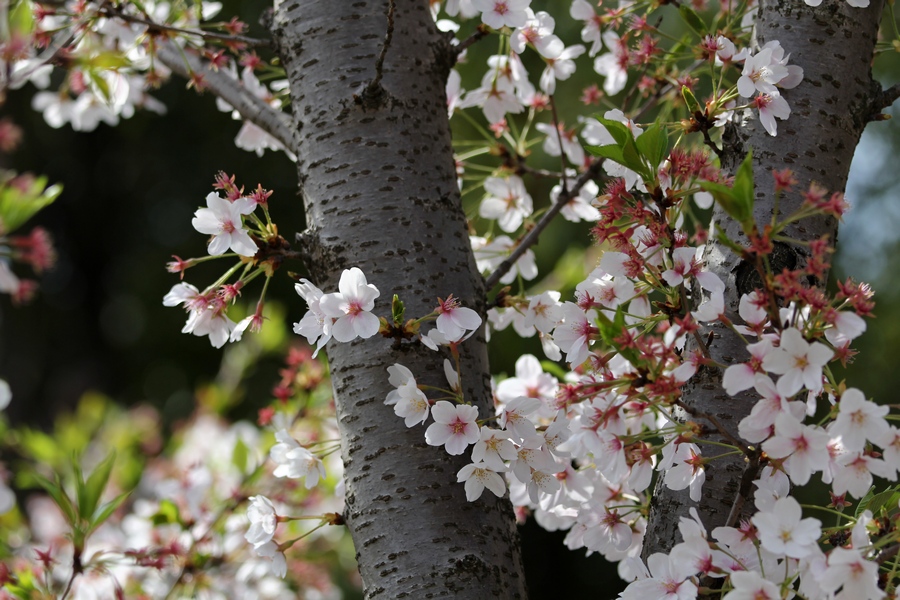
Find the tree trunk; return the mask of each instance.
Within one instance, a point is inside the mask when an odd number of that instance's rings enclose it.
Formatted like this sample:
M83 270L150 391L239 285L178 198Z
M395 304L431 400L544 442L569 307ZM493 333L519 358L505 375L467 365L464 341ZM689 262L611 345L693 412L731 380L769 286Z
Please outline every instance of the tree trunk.
M293 115L299 141L298 170L308 227L301 241L314 282L327 292L335 289L342 269L358 266L381 292L374 313L390 318L390 299L395 292L406 304L408 318L426 315L452 292L466 305L484 312L485 293L481 276L476 269L456 181L444 87L455 54L446 37L437 31L424 0L396 0L390 44L385 45L390 16L387 1L325 2L318 0L288 0L275 7L273 32L290 81ZM424 426L408 428L383 401L390 390L387 368L396 362L408 367L422 384L446 388L442 365L444 357L415 342L398 346L377 335L371 339L327 346L345 462L346 502L345 517L356 547L366 598L488 597L525 598L525 585L511 503L485 492L480 501L469 504L455 474L469 461L468 453L457 458L424 443ZM481 418L492 414L488 364L483 331L461 345L463 386L466 399L478 406ZM376 67L384 48L382 75Z
M755 33L760 46L776 39L790 56L790 63L804 68L804 80L796 89L782 91L792 110L789 120L778 123L778 137L769 136L755 118L742 127L734 127L727 133L723 166L734 173L748 151L753 150L755 193L754 214L758 228L770 222L776 206L772 170L792 169L799 184L779 200L781 216L794 212L802 202L801 192L814 182L833 192L844 190L853 154L865 126L879 110L880 88L872 79L870 68L883 2L875 0L869 8L852 8L844 0L827 0L816 9L796 0L761 0ZM655 552L668 552L680 539L677 529L679 518L695 505L708 530L730 523L752 515L752 481L759 471L756 463L737 456L710 462L700 503L691 502L686 491L674 492L658 483L644 545L644 558ZM684 402L695 410L715 416L736 438L738 422L747 415L758 397L752 390L730 398L721 387L722 370L703 367L684 389ZM739 324L738 308L740 297L759 286L754 267L721 245L712 242L707 249L707 267L725 282L726 317ZM744 342L726 326L716 323L701 333L704 339L711 331L714 337L709 349L713 359L727 365L748 360ZM834 218L817 217L794 223L784 233L796 241L811 241L826 236L834 243L838 227ZM802 245L777 244L772 259L774 273L802 267L809 256ZM738 242L747 240L739 225L717 207L714 216L716 228ZM812 285L824 285L825 281L811 281ZM697 422L708 425L702 418L692 417Z

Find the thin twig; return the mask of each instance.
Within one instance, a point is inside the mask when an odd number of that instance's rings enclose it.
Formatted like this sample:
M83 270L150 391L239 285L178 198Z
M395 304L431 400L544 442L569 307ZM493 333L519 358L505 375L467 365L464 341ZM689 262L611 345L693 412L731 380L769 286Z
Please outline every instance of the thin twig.
M639 122L640 118L643 116L656 105L663 96L674 89L676 84L670 82L655 92L642 107L639 111L632 116L632 120L635 122ZM698 60L689 67L688 71L692 71L705 62L706 61Z
M488 35L489 31L486 25L480 24L474 33L454 47L457 52L457 58L467 49L475 43Z
M118 18L128 22L146 25L151 33L164 31L189 35L211 40L226 42L236 42L255 47L272 47L272 40L254 38L246 36L203 31L178 27L154 22L150 20L126 14L120 10L104 8L97 12L102 15L113 18Z
M745 444L728 431L719 421L716 417L708 413L690 407L681 400L676 400L675 404L684 410L693 417L701 418L712 424L721 436L727 440L734 446L742 451L746 456L752 456L752 450Z
M742 511L745 500L751 496L753 480L755 481L759 473L760 467L759 452L755 451L749 457L749 462L745 468L737 494L730 510L725 525L727 527L734 526Z
M391 43L394 29L395 0L389 0L387 19L387 29L384 41L379 55L377 59L375 67L376 73L375 77L369 85L373 90L379 86L383 75L383 67L386 55Z
M581 174L567 193L561 192L556 202L541 218L538 222L520 241L510 254L485 281L486 288L491 290L499 281L512 267L519 258L532 246L537 242L539 236L567 203L576 196L587 182L597 175L603 159L595 158L586 171Z
M543 169L537 169L529 166L523 162L519 162L515 165L516 173L519 174L528 174L537 177L560 179L564 176L560 172Z
M900 550L900 544L894 544L883 551L876 557L875 562L880 565L897 555Z
M165 65L174 72L188 79L197 76L201 77L206 88L234 108L243 118L259 127L271 135L293 153L297 153L297 145L294 139L293 128L289 115L275 109L249 91L239 82L223 72L206 67L199 58L183 50L168 39L156 38L156 56Z
M555 104L554 96L550 94L549 99L552 114L553 124L556 131L557 139L559 147L561 164L561 168L563 175L561 179L562 191L564 194L568 192L567 178L565 177L567 164L566 161L566 155L563 148L561 127L559 121Z

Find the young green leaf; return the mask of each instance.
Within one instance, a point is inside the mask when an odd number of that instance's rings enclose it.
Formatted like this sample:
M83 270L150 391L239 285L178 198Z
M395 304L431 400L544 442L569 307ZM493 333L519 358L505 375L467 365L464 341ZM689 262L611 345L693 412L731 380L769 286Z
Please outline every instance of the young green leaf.
M656 172L661 164L668 154L668 136L665 129L654 123L643 132L635 141L637 148L646 161L653 172Z
M79 486L85 493L79 493L79 513L83 519L90 520L93 516L103 492L107 486L115 460L115 451L112 451L105 459L95 467L91 474L84 483Z
M699 15L689 5L683 4L679 4L679 12L682 18L685 22L696 34L702 38L707 35L708 31L707 26Z

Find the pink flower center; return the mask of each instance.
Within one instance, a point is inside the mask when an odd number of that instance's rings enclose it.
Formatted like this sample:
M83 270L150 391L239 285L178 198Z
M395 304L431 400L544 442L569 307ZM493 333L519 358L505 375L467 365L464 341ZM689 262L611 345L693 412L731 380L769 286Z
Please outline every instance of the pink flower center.
M460 420L458 416L455 421L452 422L448 425L452 431L454 435L460 435L464 433L467 425L467 423Z
M235 227L232 221L230 220L226 220L222 222L222 231L226 233L231 233L235 231Z
M494 8L494 12L499 15L504 15L509 12L509 9L506 2L496 2Z
M358 301L351 301L348 305L347 310L347 314L353 316L357 315L365 311L363 309L360 305Z
M767 94L761 94L753 100L753 104L760 110L765 109L771 104L773 100L771 96Z

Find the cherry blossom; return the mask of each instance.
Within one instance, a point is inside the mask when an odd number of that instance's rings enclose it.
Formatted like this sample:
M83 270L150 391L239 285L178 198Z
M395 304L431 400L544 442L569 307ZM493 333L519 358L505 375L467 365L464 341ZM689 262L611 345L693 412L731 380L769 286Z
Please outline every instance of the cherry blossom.
M247 510L247 516L250 521L250 527L245 535L245 539L257 549L267 543L272 541L277 523L277 517L275 509L271 501L265 496L258 495L250 498L250 504Z
M252 257L257 253L258 249L256 244L243 227L242 216L252 213L255 207L249 198L239 198L232 202L222 198L217 193L213 192L206 197L207 208L198 209L192 222L193 226L198 232L214 236L209 245L208 251L212 255L219 255L230 249L243 256Z
M517 456L517 451L505 432L492 429L483 426L480 431L480 438L473 447L472 454L472 462L486 464L488 468L496 472L506 471L505 461L514 460Z
M586 43L590 43L591 47L589 51L589 56L594 57L602 48L603 43L602 38L602 23L600 18L587 0L573 0L570 9L570 15L573 19L583 21L584 26L581 32L581 39Z
M454 405L446 401L438 401L433 407L431 412L435 422L428 426L425 434L426 443L433 446L439 446L444 445L447 452L452 455L462 454L469 445L477 442L480 438L479 428L476 422L478 414L478 408L470 405Z
M538 398L520 396L511 400L499 408L499 425L521 439L532 438L535 434L535 426L527 416L538 410L541 406L541 402Z
M497 473L492 470L490 466L483 462L477 462L466 465L457 473L457 482L465 482L466 497L468 501L476 501L481 495L485 487L497 496L502 497L506 491L506 486L502 477Z
M567 354L566 359L574 366L582 363L588 358L591 336L597 331L593 323L596 318L596 312L592 309L585 313L578 305L571 302L567 302L562 305L563 319L562 323L555 328L553 335L554 340L561 350Z
M439 304L436 310L438 316L436 320L436 324L439 331L450 339L454 339L462 337L466 331L472 331L476 330L481 326L482 320L480 316L472 309L460 306L459 301L451 295L444 300L439 299Z
M558 58L564 47L563 43L553 32L555 25L555 20L547 12L541 11L535 13L530 8L526 9L527 21L524 25L516 29L510 37L510 48L520 55L528 44L532 45L539 54L548 60Z
M866 560L857 549L834 548L828 555L827 568L818 583L824 590L833 595L834 600L878 600L884 597L885 593L878 585L879 575L878 564L872 561Z
M479 271L484 272L489 272L496 268L510 253L515 245L512 239L504 234L490 241L477 236L470 236L470 239ZM526 280L533 280L538 274L534 253L529 248L516 261L511 269L500 279L500 283L505 285L514 282L519 275Z
M786 67L773 60L773 48L763 48L759 53L746 59L742 73L737 83L738 90L741 95L748 98L759 92L763 94L778 94L778 89L774 86L788 75L788 71Z
M747 349L751 356L750 360L746 363L741 363L727 367L723 375L722 385L727 393L732 396L755 385L757 375L763 373L763 362L765 358L773 349L772 342L768 339L764 339L759 342L748 345Z
M270 540L253 548L257 555L267 560L269 564L269 569L273 575L284 578L287 573L287 565L284 553L280 551L274 542Z
M763 450L773 459L786 458L784 465L792 481L798 485L803 485L808 482L812 472L819 471L825 469L828 462L828 452L826 448L828 443L828 434L815 426L804 425L791 414L783 412L777 415L775 421L775 436L765 441L762 446Z
M311 489L318 484L319 479L326 477L325 468L321 460L307 449L303 447L285 430L281 430L275 433L277 442L270 451L270 455L273 461L278 465L273 473L277 477L285 477L293 479L305 478L305 489Z
M838 415L830 431L831 436L840 436L844 447L851 452L859 452L864 449L866 440L876 441L883 437L889 430L889 426L884 417L889 411L888 406L880 406L866 399L860 390L853 388L849 388L841 396Z
M0 411L4 410L10 403L12 398L12 393L9 384L4 380L0 378Z
M758 109L760 122L768 133L773 136L777 136L777 125L775 119L785 120L789 118L791 111L789 106L782 96L776 93L764 93L755 97L750 103Z
M596 222L600 217L600 212L593 204L599 192L599 188L595 182L588 180L581 188L576 196L575 196L561 209L560 214L567 220L573 222L585 221L588 222ZM551 189L550 198L553 203L556 203L563 189L562 184L557 184ZM567 172L567 189L572 189L573 181L569 178Z
M561 51L557 57L547 58L547 64L540 78L539 84L541 89L548 94L554 94L556 91L556 82L567 80L574 74L576 67L574 59L582 55L585 51L585 47L579 43L568 47ZM580 164L574 160L575 164Z
M688 566L662 553L655 553L648 557L647 564L650 573L650 577L638 580L630 584L620 596L620 600L646 600L650 599L671 600L692 600L697 597L698 587L688 578L694 574Z
M671 468L663 469L664 462L660 463L659 468L665 471L664 481L666 486L676 491L688 488L690 497L694 502L700 502L702 486L706 478L706 473L703 467L703 460L698 446L690 443L674 444L674 454L671 458L672 464Z
M627 83L628 75L626 68L628 61L627 50L621 45L619 36L611 29L607 29L602 35L603 44L611 51L596 57L593 67L594 70L605 78L603 88L606 93L611 96L621 92Z
M497 219L500 227L503 231L510 232L516 231L521 225L524 218L530 216L533 210L532 198L526 191L523 180L516 175L505 178L488 177L485 181L484 186L489 195L482 202L478 213L483 217L490 219Z
M378 318L370 312L374 307L374 301L380 294L375 286L367 283L366 277L358 267L343 271L340 280L338 293L324 294L319 301L320 310L327 316L336 319L331 329L331 333L337 342L348 342L358 337L365 339L373 336L378 332L380 325Z
M306 279L300 279L299 283L295 284L295 290L307 303L309 309L302 319L293 325L294 333L306 337L309 344L315 344L316 348L312 356L315 358L319 351L331 338L331 331L334 319L326 315L320 307L320 302L324 294L321 290Z
M778 587L772 582L765 579L757 573L752 571L737 571L731 574L730 579L733 589L723 596L723 600L781 600L782 596Z
M785 396L791 396L797 393L804 386L813 393L819 393L822 389L822 368L833 358L834 352L826 346L818 342L809 343L803 338L803 334L796 328L788 328L782 333L779 347L766 355L763 361L763 368L771 372L781 375L777 383L778 391Z
M757 528L761 544L763 548L777 555L783 555L793 558L802 558L810 554L816 544L821 533L821 522L813 518L802 519L802 511L798 502L793 498L789 496L777 500L771 510L760 512L752 517L752 522Z
M487 25L495 29L499 29L505 26L513 28L524 27L528 20L528 10L531 0L472 0L473 4L478 10L482 11L482 21Z
M428 399L425 395L417 386L415 379L410 377L395 390L390 393L385 401L385 404L392 404L396 415L404 419L407 427L412 427L419 423L424 423L428 418L430 407ZM400 364L393 367L402 367Z

